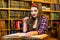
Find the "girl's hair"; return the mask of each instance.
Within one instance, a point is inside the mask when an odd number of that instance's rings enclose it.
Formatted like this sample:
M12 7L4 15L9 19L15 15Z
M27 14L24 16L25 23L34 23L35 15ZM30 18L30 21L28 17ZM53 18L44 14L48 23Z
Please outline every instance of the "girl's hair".
M39 23L38 22L38 26L40 24L41 14L41 7L40 9L41 5L36 4L32 4L31 7L36 7L38 10L37 18ZM30 16L30 20L29 20L32 26L33 26L35 19L33 16Z
M32 4L31 7L36 7L37 9L39 5L37 4Z

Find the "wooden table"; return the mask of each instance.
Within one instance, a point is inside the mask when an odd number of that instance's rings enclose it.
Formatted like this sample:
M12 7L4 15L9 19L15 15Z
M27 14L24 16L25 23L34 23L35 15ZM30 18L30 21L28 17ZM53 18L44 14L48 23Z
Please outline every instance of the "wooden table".
M14 34L6 35L2 37L3 39L4 40L49 40L47 39L48 35L47 34L37 35L33 36L29 38L28 37L24 37L24 35L27 33L16 33Z

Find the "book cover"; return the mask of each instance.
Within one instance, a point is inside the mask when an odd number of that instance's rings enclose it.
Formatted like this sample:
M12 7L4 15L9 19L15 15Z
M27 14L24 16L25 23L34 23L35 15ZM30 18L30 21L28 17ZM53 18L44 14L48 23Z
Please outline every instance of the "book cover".
M51 17L53 21L54 19L54 14L53 12L51 16L53 17Z

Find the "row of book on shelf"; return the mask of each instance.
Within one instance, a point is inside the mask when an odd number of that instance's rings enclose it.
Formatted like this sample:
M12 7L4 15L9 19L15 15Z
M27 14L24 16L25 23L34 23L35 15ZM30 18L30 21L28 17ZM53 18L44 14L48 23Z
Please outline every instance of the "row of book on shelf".
M54 4L52 6L52 10L51 7L45 4L46 5L42 5L42 10L45 10L50 11L51 10L56 11L60 11L60 5Z
M60 18L60 12L51 12L53 13L47 12L48 13L44 12L42 13L47 15L45 16L48 16L48 19L51 20L51 19L54 20L60 20L59 16Z
M20 1L16 0L11 0L9 5L10 5L11 8L30 8L31 2L22 1L18 0ZM0 8L7 8L8 6L8 1L4 0L5 1L0 0Z
M9 5L10 5L11 8L30 8L31 6L31 2L30 1L28 2L27 0L23 1L17 0L11 0ZM8 2L6 0L4 1L0 0L0 8L7 8L8 6ZM58 3L60 3L60 0L52 0L53 3L54 1ZM50 0L41 0L45 2L50 2ZM47 9L49 9L48 7ZM38 1L39 0L37 0L37 1ZM45 5L45 7L46 7L46 6Z
M60 19L59 16L60 18L60 13L53 12L52 15L52 20L60 20Z
M18 19L16 18L23 19L25 17L29 17L31 15L30 12L31 11L10 11L10 17L12 19ZM0 11L0 19L7 19L9 16L7 15L9 15L7 11ZM52 12L52 19L56 19L59 18L60 14L60 12ZM49 16L49 18L51 18L51 16L50 12L45 12L43 13Z
M10 2L10 7L13 8L30 8L31 2L21 1L14 1L16 0Z
M9 3L5 0L6 1L0 0L0 8L7 8L9 6L7 4Z
M24 25L23 25L23 20L16 20L16 21L14 21L14 23L15 25L14 25L11 23L12 24L10 27L13 28L12 30L10 30L10 33L12 34L12 33L23 32L23 30L19 30L21 28L23 29ZM59 24L57 24L57 21L59 23L60 21L57 20L53 21L52 25L53 27L58 27ZM15 28L15 29L17 29L17 30L13 30ZM13 25L13 27L12 26ZM15 27L14 27L15 26ZM14 27L14 28L13 27Z
M10 18L17 18L21 19L27 16L29 17L30 16L30 12L28 11L11 11L10 14Z
M60 5L54 4L52 6L52 10L59 11L60 11Z
M0 11L0 19L7 19L8 17L8 12L6 11Z
M2 32L4 33L5 32L9 33L9 30L4 30L4 29L11 29L10 32L12 34L12 33L16 33L16 32L23 32L23 20L10 20L10 26L8 26L8 20L0 20L0 33L2 33ZM11 27L9 28L9 27ZM5 31L3 32L3 31Z
M31 2L21 1L11 0L10 3L10 7L13 8L30 8L31 6ZM60 5L54 4L52 4L52 10L60 10ZM0 7L3 8L9 6L7 4L9 3L0 1ZM42 10L50 10L50 6L46 5L42 5ZM45 0L43 1L47 1L49 0Z
M30 12L28 11L10 11L10 18L13 19L17 19L17 18L21 19L25 17L26 16L30 16ZM0 19L8 19L9 16L8 11L0 11Z
M53 4L54 3L60 3L60 0L51 0Z
M19 32L23 32L23 20L11 20L10 23L11 21L10 26L10 30L11 28L10 32L11 34L14 33ZM15 29L15 30L14 31L14 29Z

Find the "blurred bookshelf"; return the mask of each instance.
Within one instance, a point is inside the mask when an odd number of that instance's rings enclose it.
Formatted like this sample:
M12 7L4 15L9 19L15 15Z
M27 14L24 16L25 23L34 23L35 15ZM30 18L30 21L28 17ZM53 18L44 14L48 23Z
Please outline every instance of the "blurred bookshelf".
M5 35L14 33L19 32L23 32L23 23L22 25L23 19L22 21L23 18L28 16L29 18L30 14L30 9L32 1L33 0L0 0L0 27L1 25L0 30L0 37ZM20 27L19 28L19 26L20 26Z
M12 34L12 33L16 33L16 32L24 32L22 31L23 29L22 28L23 28L23 24L22 24L23 20L22 20L24 17L29 17L31 14L30 14L30 8L32 3L36 3L40 5L40 7L42 10L41 10L42 14L46 14L49 18L48 20L50 20L48 21L49 23L48 23L49 26L52 26L54 21L53 20L57 21L57 20L60 20L59 16L60 17L60 0L0 0L0 26L1 26L0 29L1 29L1 31L2 31L1 33L2 35ZM18 29L19 25L21 28ZM4 34L2 32L7 32ZM4 25L3 27L2 25ZM16 24L17 23L17 24ZM16 26L17 25L17 26ZM1 28L2 27L2 28ZM17 27L17 28L16 27ZM3 31L2 30L3 30Z

